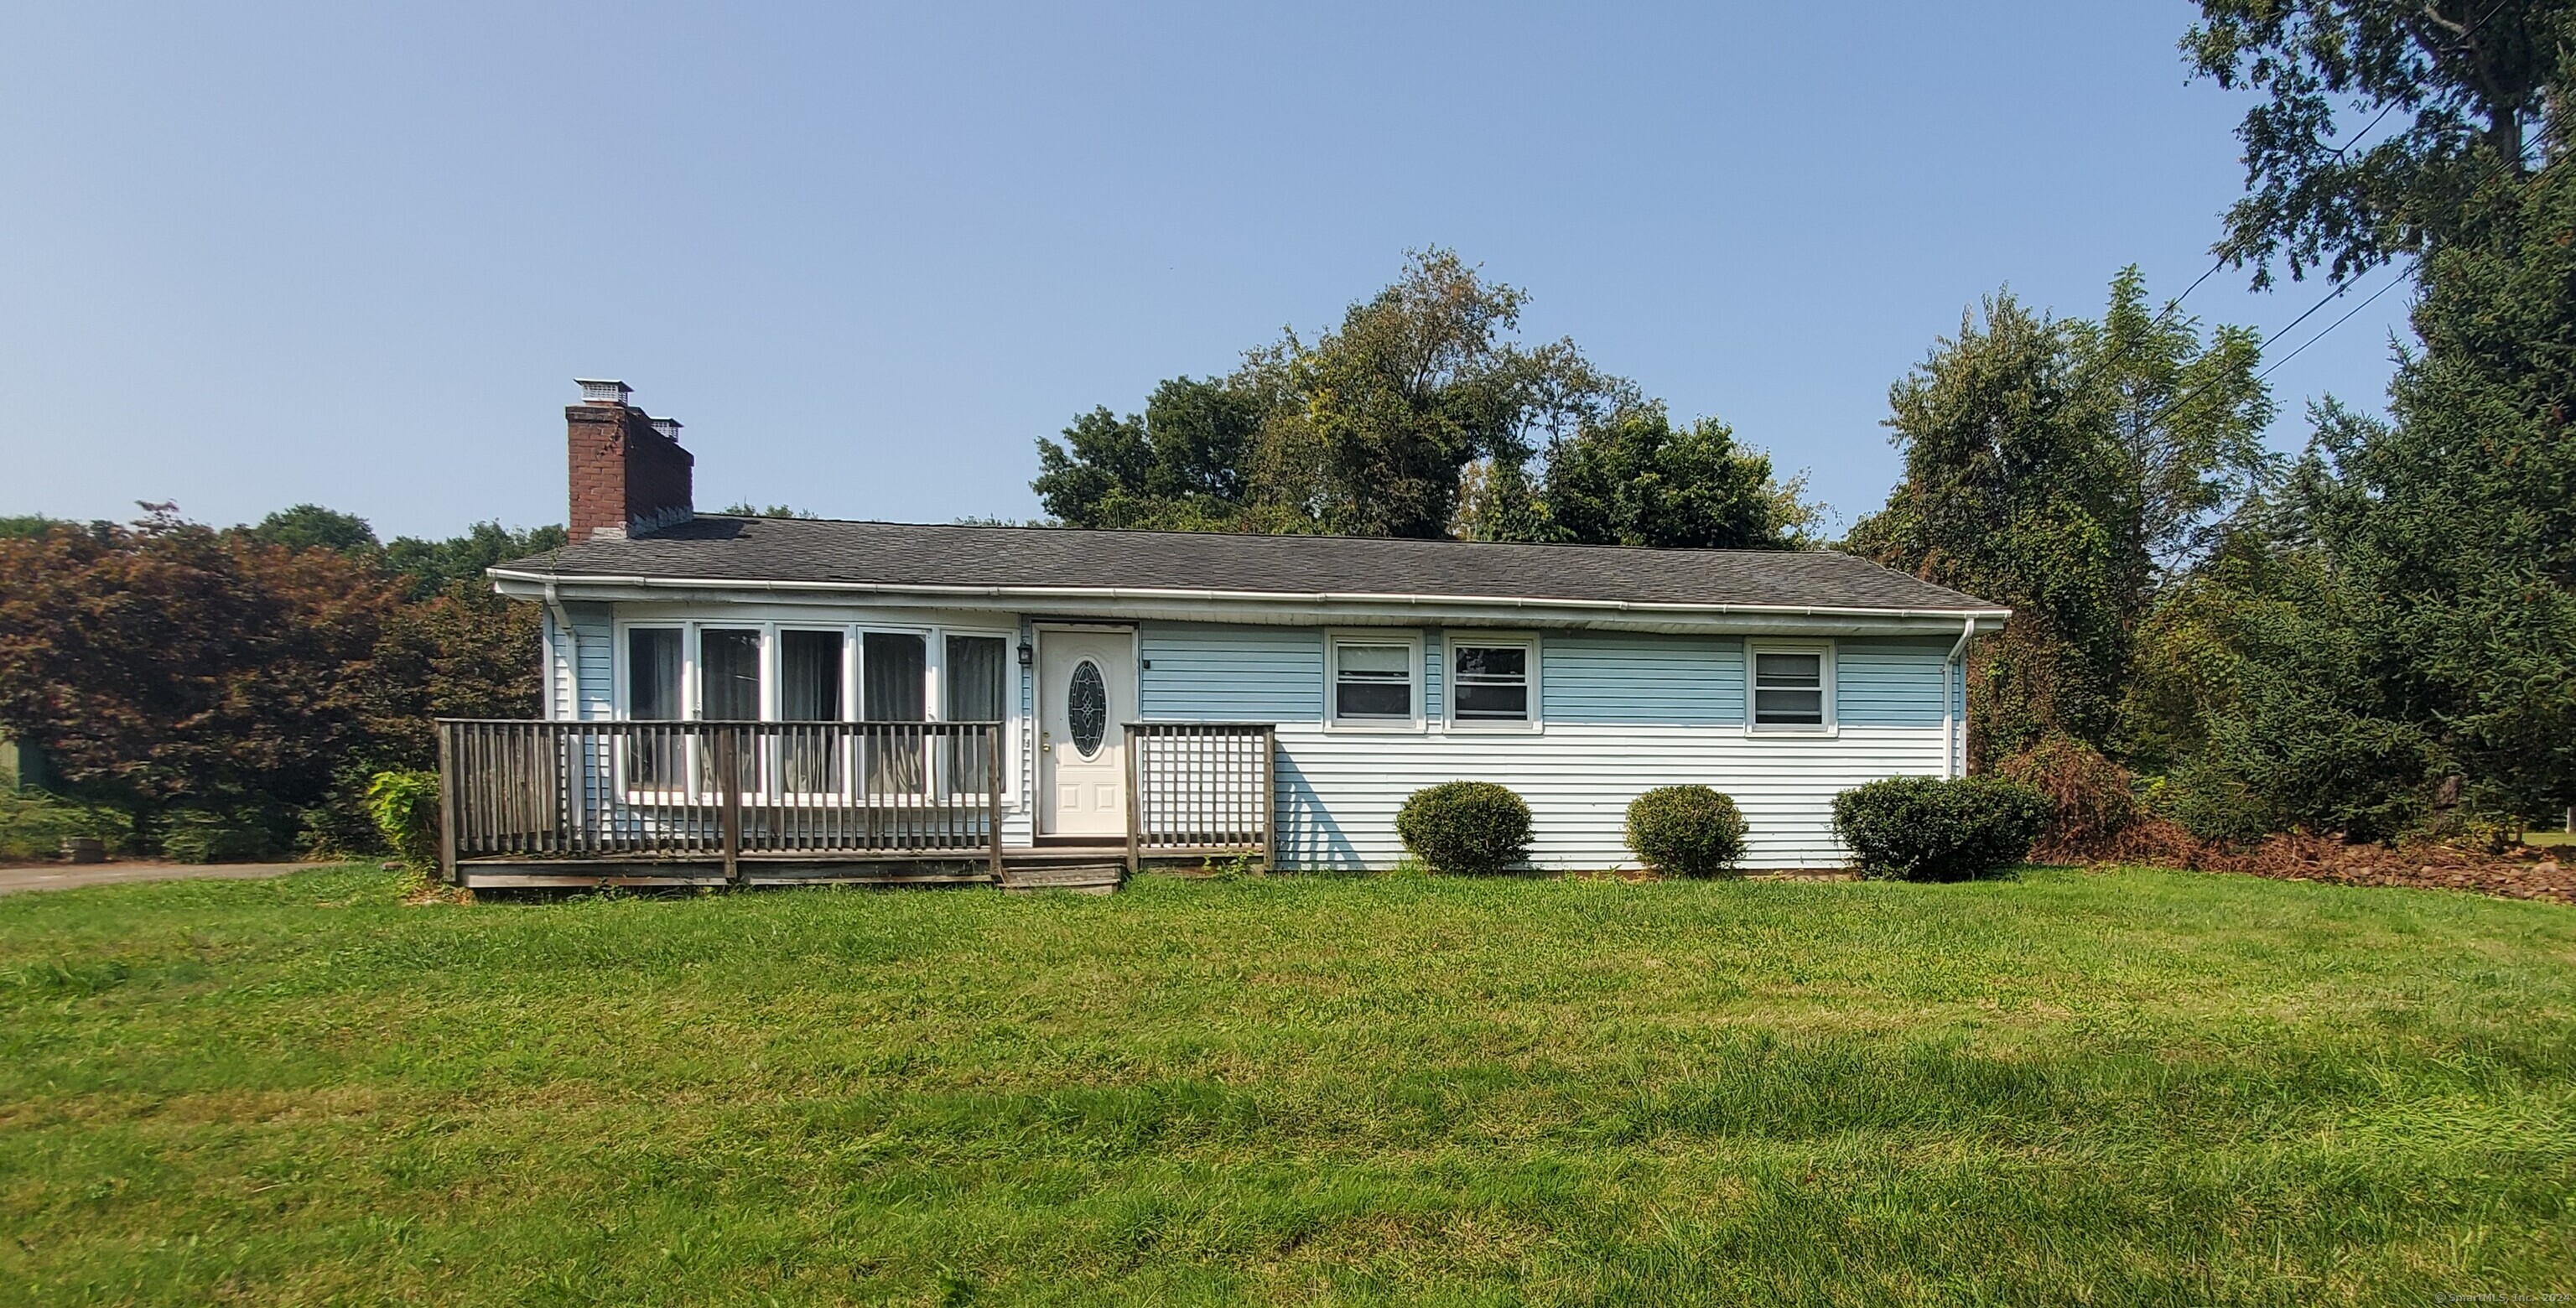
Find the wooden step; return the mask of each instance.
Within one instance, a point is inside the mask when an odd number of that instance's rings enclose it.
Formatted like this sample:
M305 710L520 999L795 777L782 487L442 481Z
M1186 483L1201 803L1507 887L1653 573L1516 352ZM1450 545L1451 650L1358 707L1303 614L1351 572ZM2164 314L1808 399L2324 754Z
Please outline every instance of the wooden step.
M1040 862L1015 858L1005 863L1000 884L1005 891L1031 892L1045 890L1062 890L1094 894L1112 893L1124 878L1124 864L1095 858L1080 862L1060 862L1052 859Z

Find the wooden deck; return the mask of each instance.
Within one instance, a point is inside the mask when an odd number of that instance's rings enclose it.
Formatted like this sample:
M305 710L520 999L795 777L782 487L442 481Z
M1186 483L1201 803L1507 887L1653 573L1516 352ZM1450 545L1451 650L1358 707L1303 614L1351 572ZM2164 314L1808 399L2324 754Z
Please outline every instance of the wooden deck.
M1129 833L1102 838L1038 838L1036 847L1006 846L1006 784L1012 765L1001 723L552 722L441 720L440 862L449 883L469 888L746 887L811 885L970 886L1106 893L1141 866L1249 856L1267 864L1275 844L1272 728L1267 724L1128 724Z

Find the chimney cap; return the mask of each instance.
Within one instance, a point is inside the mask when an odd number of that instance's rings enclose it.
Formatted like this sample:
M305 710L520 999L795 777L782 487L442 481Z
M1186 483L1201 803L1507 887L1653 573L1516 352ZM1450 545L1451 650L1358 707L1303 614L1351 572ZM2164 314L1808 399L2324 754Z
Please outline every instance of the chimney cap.
M582 401L589 403L626 405L633 393L633 389L621 381L609 379L577 379L576 383L581 389Z
M666 438L676 441L685 424L673 417L649 417L648 422L657 432Z

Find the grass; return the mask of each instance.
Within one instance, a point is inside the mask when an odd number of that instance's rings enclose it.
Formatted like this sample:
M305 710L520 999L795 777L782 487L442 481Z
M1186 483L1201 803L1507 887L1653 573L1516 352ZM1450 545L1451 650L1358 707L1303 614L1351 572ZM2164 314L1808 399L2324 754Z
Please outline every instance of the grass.
M0 898L0 1303L192 1303L2347 1303L2576 1291L2576 913L2558 906L2191 874L2048 871L1968 886L1301 878L1144 882L1113 898L838 892L402 907L387 874L332 869L266 882L163 883Z

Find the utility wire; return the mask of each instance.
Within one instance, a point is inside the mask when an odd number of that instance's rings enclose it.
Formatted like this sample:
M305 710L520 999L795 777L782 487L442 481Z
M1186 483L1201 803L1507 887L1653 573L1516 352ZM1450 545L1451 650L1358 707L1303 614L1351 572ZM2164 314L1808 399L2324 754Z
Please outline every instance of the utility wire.
M2255 380L2261 380L2333 331L2358 314L2372 302L2406 280L2401 277L2389 282L2303 343L2276 359L2257 374Z

